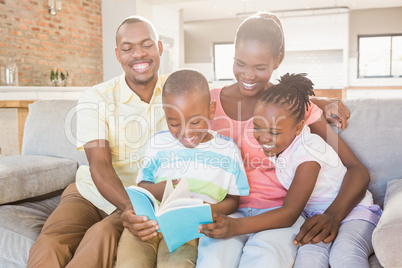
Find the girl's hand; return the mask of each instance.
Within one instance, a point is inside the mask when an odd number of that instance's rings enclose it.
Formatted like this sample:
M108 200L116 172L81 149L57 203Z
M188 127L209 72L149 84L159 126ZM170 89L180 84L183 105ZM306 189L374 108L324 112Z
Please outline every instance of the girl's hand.
M234 230L236 230L236 220L230 217L218 213L214 213L212 214L213 218L213 223L200 225L198 232L202 233L211 238L219 239L223 239L230 238L234 236L235 236Z
M324 213L325 214L318 214L306 219L304 223L301 227L299 232L296 236L294 240L294 244L297 245L297 244L302 245L310 243L316 244L322 241L325 243L329 243L333 241L336 237L340 226L340 223L336 221L333 217L329 215Z

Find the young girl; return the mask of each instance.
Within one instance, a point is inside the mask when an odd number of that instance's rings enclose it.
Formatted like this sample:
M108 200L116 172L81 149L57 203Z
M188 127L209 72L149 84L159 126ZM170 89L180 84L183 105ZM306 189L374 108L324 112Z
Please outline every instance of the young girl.
M231 217L215 214L215 223L200 226L200 230L210 238L201 238L197 263L197 267L235 267L239 266L250 267L292 267L298 248L291 241L304 244L311 242L317 243L321 241L330 242L335 238L341 221L365 195L369 179L367 170L344 143L329 126L322 113L313 103L304 116L306 125L310 124L311 130L322 137L334 148L347 168L341 190L330 207L322 214L307 219L305 223L303 218L299 217L293 225L294 219L287 219L287 222L277 222L273 224L270 220L272 213L279 213L277 209L283 205L287 191L278 180L273 166L261 150L253 135L253 111L258 100L265 91L269 91L272 85L269 81L273 72L284 59L284 37L280 21L274 14L262 12L247 18L240 26L236 34L234 64L233 69L237 82L227 87L211 90L211 97L217 101L215 119L211 121L211 128L222 134L230 137L237 143L241 150L250 187L250 196L240 197L239 213ZM272 229L285 224L288 228Z
M254 135L265 155L269 157L276 167L275 171L278 179L288 192L283 205L279 210L283 210L282 214L271 215L270 221L277 222L283 222L282 216L297 219L304 207L304 214L308 217L318 214L322 214L331 204L339 191L346 169L335 151L319 136L311 133L309 127L305 125L304 118L305 111L310 107L309 96L313 95L313 83L303 74L291 75L285 74L281 79L279 84L272 87L269 91L265 91L255 108L254 115ZM342 222L340 230L332 246L331 243L308 244L303 246L299 249L294 267L346 267L368 267L368 256L373 253L371 241L372 233L381 215L381 210L378 205L374 205L371 193L366 191L365 197Z

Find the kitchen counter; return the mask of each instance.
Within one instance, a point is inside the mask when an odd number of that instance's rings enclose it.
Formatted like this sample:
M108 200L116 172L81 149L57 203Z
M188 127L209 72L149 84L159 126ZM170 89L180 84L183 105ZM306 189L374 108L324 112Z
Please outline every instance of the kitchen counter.
M50 99L78 99L81 93L91 87L61 87L39 86L0 86L0 100L27 100Z

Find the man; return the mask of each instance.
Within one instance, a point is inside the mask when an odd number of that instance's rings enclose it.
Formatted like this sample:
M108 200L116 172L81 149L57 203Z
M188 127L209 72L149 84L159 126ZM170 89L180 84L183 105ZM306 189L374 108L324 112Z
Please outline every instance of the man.
M161 104L161 91L165 78L157 77L163 48L151 23L141 17L129 17L122 22L116 31L116 56L124 70L124 74L96 86L82 94L77 105L77 145L79 150L85 150L89 165L79 166L76 177L76 182L68 186L64 191L59 205L46 222L37 240L30 250L28 267L112 267L115 261L117 245L124 226L134 234L146 240L153 236L156 231L153 221L146 221L143 216L136 216L124 187L135 184L135 180L150 137L156 132L167 129Z

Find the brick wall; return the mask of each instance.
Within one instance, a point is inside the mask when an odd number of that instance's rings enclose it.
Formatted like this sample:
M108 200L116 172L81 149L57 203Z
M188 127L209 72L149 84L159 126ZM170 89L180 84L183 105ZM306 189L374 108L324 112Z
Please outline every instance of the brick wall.
M57 12L54 16L48 13L48 0L0 0L0 65L5 66L6 59L11 56L16 60L19 70L19 86L47 86L50 79L50 70L58 68L64 72L68 70L74 86L90 86L102 82L103 78L102 43L102 31L101 0L62 0L62 10Z

